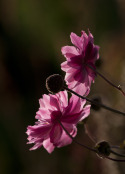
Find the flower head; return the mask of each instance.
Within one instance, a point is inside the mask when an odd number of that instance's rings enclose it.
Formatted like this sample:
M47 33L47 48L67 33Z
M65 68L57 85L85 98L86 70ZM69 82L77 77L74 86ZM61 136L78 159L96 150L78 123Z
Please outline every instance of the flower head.
M46 87L49 92L53 94L57 93L62 90L64 84L64 80L61 75L57 74L54 74L50 76L46 79Z
M95 77L95 73L93 71L89 66L90 66L95 69L95 62L99 57L99 46L95 45L94 44L94 40L92 34L89 32L88 36L83 30L81 33L81 37L77 36L75 33L71 33L70 37L71 39L72 44L74 44L74 46L65 46L61 48L62 54L66 57L66 61L61 64L61 66L62 70L66 72L65 80L69 88L73 90L81 95L88 95L88 94L90 90L91 82L94 82Z
M28 126L27 129L28 140L29 140L28 144L34 143L35 145L29 150L34 150L41 147L42 145L50 154L54 149L56 147L61 147L69 144L73 141L72 140L67 134L64 130L61 125L61 123L64 127L72 137L76 137L77 131L76 124L88 116L90 112L90 105L88 105L83 108L83 107L87 100L83 100L74 95L72 95L68 103L68 99L67 93L66 91L62 91L54 95L51 94L47 95L44 94L43 96L44 97L39 100L40 106L39 110L36 114L36 119L38 119L38 122L33 126Z

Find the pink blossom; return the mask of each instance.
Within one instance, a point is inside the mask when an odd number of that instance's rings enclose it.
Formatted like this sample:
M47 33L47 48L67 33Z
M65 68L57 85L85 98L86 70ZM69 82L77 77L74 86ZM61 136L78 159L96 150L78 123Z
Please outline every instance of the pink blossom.
M68 103L68 99L67 92L65 91L61 91L55 95L49 94L50 95L45 95L44 93L43 97L39 101L40 107L37 113L35 118L39 120L38 121L34 126L28 126L27 129L28 140L29 140L28 144L34 143L35 145L29 150L34 150L41 147L42 145L50 154L54 149L56 147L61 147L69 144L73 141L72 140L66 133L63 129L60 123L64 126L72 137L76 137L77 131L76 124L84 119L89 116L90 110L90 105L86 105L83 109L83 107L87 100L83 100L74 95L72 95Z
M94 68L95 70L95 62L99 57L99 46L93 44L94 40L92 34L89 32L88 36L83 30L81 33L81 37L77 36L75 33L71 33L70 37L71 39L72 44L74 44L74 46L65 46L61 48L62 54L66 57L66 61L61 64L61 69L66 72L65 80L69 88L73 90L81 95L88 95L88 94L90 90L91 82L94 82L95 77L95 73L87 66L87 64Z

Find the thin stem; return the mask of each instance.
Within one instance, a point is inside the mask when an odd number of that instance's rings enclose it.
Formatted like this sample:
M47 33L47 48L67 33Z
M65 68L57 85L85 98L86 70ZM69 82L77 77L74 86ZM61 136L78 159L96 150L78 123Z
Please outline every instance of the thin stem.
M59 122L59 123L69 137L77 144L87 149L96 153L98 152L96 150L85 145L80 143L73 138L65 128L61 122Z
M61 122L59 120L59 123L63 129L66 133L73 141L74 142L79 145L89 150L98 154L97 150L95 149L93 149L85 145L80 143L73 138L65 128ZM125 160L121 160L112 158L108 156L104 156L104 158L114 161L119 162L125 162Z
M104 157L106 158L113 161L118 162L125 162L125 160L117 159L112 158L108 156Z
M125 93L122 89L120 85L117 86L110 81L104 76L90 65L89 64L85 64L91 69L102 78L108 83L112 86L117 89L125 96Z
M123 148L119 146L111 146L111 149L116 149L120 150L125 151L125 148Z
M125 116L125 113L114 109L109 107L105 105L92 100L84 96L82 96L75 92L65 86L63 88L70 92L83 99L85 99L89 102L93 104L104 108L105 109L118 114Z
M116 149L120 149L121 151L120 146L118 146L114 145L109 147Z
M110 149L110 152L115 155L122 157L125 157L125 155L121 154L118 153Z

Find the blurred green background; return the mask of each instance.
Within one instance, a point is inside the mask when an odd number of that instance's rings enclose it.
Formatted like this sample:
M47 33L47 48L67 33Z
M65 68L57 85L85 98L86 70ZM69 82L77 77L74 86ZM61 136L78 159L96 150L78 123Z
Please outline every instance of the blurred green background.
M100 60L97 68L113 81L117 84L121 84L124 90L125 88L125 4L125 0L62 0L1 0L0 3L0 174L48 174L52 173L57 174L95 174L99 173L104 174L125 174L125 169L124 164L116 163L109 161L100 159L94 154L84 149L73 143L69 146L58 149L56 148L52 154L48 154L46 150L42 148L34 151L29 151L30 145L27 145L27 136L25 133L28 125L34 125L35 119L35 114L39 107L38 99L41 98L43 93L48 93L45 87L45 81L48 76L52 74L59 73L65 75L60 69L60 65L65 59L61 53L61 47L65 45L71 45L69 36L72 31L79 35L81 34L81 29L87 32L88 28L94 36L95 44L100 46ZM105 139L112 143L119 144L124 138L125 126L125 119L121 116L116 116L108 111L101 110L97 112L92 110L88 124L91 131L98 141ZM98 77L95 81L96 83L92 86L89 98L99 94L105 103L120 110L125 111L125 98L117 91L111 87ZM76 138L81 142L90 146L94 146L85 134L83 126L79 126L78 134Z

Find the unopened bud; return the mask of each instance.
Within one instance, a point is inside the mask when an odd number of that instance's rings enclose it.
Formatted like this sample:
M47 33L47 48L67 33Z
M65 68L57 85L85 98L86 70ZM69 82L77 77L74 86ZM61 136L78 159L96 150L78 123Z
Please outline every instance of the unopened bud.
M95 147L96 151L97 149L97 153L100 157L104 158L105 156L109 156L110 154L110 147L109 143L105 141L100 141L102 142L97 143Z
M46 80L46 87L48 91L54 94L55 93L57 93L62 90L64 83L64 81L61 75L57 74L56 74L49 76Z

